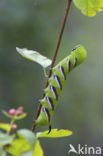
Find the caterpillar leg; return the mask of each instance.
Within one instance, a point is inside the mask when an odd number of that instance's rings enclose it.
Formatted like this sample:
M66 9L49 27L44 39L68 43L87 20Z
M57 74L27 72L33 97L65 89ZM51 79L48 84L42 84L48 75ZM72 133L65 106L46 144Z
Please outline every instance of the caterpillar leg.
M51 125L49 125L49 130L48 135L50 133L52 128L51 129Z

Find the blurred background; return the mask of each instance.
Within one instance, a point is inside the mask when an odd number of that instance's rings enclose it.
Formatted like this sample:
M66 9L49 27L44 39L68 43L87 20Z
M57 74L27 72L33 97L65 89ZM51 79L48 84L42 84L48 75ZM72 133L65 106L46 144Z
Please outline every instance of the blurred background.
M24 119L18 122L19 128L26 128L30 129L32 125L34 115L36 111L38 104L38 100L41 96L45 80L42 69L40 66L20 56L15 50L16 46L22 48L26 48L30 49L35 50L48 57L52 58L53 54L56 44L66 4L67 0L62 1L58 0L7 0L1 0L0 3L0 122L8 122L5 116L2 115L1 111L4 110L8 111L8 109L12 108L16 108L19 106L23 106L24 110L29 115ZM62 59L69 54L73 47L79 44L84 45L87 50L88 54L86 61L72 72L69 77L67 81L57 108L54 116L52 124L52 128L64 129L68 129L73 131L73 135L69 137L65 138L53 139L41 139L41 144L44 150L44 155L47 156L59 155L60 156L68 156L69 144L73 144L76 148L78 144L92 146L103 146L103 74L103 12L99 13L93 18L89 18L82 15L80 11L76 9L74 5L72 4L70 9L68 21L66 26L56 62L56 63ZM36 128L36 131L41 131L47 129L48 127L43 128L39 127L41 128Z

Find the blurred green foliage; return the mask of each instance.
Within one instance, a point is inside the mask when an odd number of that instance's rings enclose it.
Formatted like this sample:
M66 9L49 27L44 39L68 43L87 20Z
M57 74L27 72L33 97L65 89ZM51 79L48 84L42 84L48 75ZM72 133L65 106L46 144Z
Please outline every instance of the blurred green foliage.
M23 48L25 47L30 49L35 50L48 57L52 58L53 53L56 43L65 8L66 1L52 0L9 0L1 0L0 3L0 110L7 110L12 107L16 108L22 105L29 116L25 119L19 123L19 128L31 128L33 117L36 111L38 104L38 100L41 96L43 86L45 81L43 73L41 67L34 63L21 57L15 50L16 46ZM60 61L63 57L67 56L69 51L76 45L80 43L80 44L84 45L88 52L88 56L84 64L74 71L71 74L66 83L66 85L56 110L52 124L52 128L64 129L68 129L73 131L73 135L67 139L68 138L57 139L53 140L49 139L41 139L42 146L44 150L45 155L53 156L52 155L66 156L68 151L69 145L70 143L74 145L81 144L87 144L91 146L98 146L102 145L103 129L102 121L103 121L103 78L103 42L103 14L102 12L98 14L93 18L89 18L82 15L80 11L77 10L73 4L72 5L70 11L68 20L63 37L56 62ZM7 122L6 118L0 113L0 122ZM35 129L42 131L44 128Z

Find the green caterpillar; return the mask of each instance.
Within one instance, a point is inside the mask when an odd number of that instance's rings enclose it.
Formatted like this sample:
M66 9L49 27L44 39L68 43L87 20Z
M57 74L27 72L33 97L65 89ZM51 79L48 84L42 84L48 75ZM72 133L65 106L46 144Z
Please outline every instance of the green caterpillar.
M73 69L84 61L86 57L86 51L83 46L79 46L81 45L77 46L72 50L71 54L64 59L53 68L52 67L51 72L52 72L50 78L48 80L48 85L46 89L44 89L44 95L45 95L43 99L39 100L42 107L39 115L37 120L34 121L36 126L49 126L49 133L51 130L51 123L52 117L54 112L63 88L68 75L72 70Z

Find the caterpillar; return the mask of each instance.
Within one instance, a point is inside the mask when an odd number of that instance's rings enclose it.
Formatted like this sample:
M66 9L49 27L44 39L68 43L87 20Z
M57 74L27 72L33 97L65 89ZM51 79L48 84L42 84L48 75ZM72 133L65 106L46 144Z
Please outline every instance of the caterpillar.
M70 55L65 58L59 63L54 67L51 70L51 75L48 79L48 87L43 90L44 92L44 98L39 100L40 104L42 105L40 113L37 119L37 120L34 121L36 126L49 126L49 133L51 130L51 121L55 110L63 88L68 75L72 70L73 69L84 61L86 57L86 51L84 47L80 45L73 48L73 49Z

